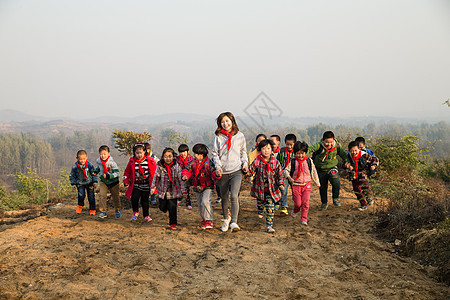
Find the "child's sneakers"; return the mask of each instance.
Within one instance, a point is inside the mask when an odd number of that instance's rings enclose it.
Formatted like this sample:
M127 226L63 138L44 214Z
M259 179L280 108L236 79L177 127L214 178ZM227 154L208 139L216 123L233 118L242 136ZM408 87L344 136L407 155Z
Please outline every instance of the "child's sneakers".
M79 214L81 214L83 207L84 206L77 205L76 213Z
M240 228L237 223L232 223L231 222L230 227L231 232L235 232L240 231Z
M297 213L293 212L295 211L293 209L291 212L291 217L293 218L297 217Z
M204 221L206 222L205 225L205 229L212 229L213 227L213 222L209 220L210 221Z
M280 209L280 205L278 204L277 203L274 207L275 210L279 210Z
M374 201L370 198L367 198L367 204L368 206L373 205Z
M266 232L269 233L274 233L275 231L275 229L271 226L267 226L266 228Z
M359 211L363 211L367 210L367 206L366 205L362 205L359 207L358 208Z
M306 226L307 225L307 221L301 221L301 225L305 225Z
M150 216L145 216L147 217L144 217L145 222L149 222L153 220L152 219Z
M219 197L214 201L217 203L221 203L221 201L222 201L220 197Z
M190 205L189 205L185 207L189 210L192 210L192 206Z
M202 220L201 224L201 228L202 230L206 229L206 220Z
M177 225L175 224L171 224L170 227L171 230L176 230L177 229Z
M91 216L95 216L96 214L96 210L90 210L90 213L89 213Z
M223 219L223 220L222 229L221 227L222 232L224 232L228 231L231 220L231 216L227 216L229 217L227 219Z
M107 216L106 212L100 212L99 216L97 216L101 219L107 218Z
M139 212L133 212L132 216L131 217L131 221L136 221L139 214Z
M328 205L324 203L322 203L320 208L318 209L321 210L326 210Z
M288 211L287 207L283 207L282 209L281 207L280 214L283 215L288 215L289 214Z
M341 204L339 200L340 199L335 198L337 199L333 199L333 203L334 205L339 207L340 205L341 207Z
M264 213L259 212L257 213L259 218L263 218L264 217Z
M115 210L115 216L116 218L120 218L121 216L121 211L119 210Z

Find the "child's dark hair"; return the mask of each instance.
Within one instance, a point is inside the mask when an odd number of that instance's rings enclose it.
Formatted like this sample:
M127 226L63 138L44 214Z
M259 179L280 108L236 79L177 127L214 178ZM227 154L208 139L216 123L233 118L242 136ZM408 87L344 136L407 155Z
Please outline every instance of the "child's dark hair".
M78 151L77 152L77 157L76 155L77 159L80 155L87 155L87 152L84 150L80 150Z
M297 141L294 145L293 150L294 154L298 152L299 151L303 151L301 152L307 153L308 151L308 144L306 142L302 141Z
M356 141L359 145L359 143L363 143L363 145L365 145L365 141L364 137L358 137L355 139L355 143Z
M164 154L168 152L171 152L174 158L174 160L176 159L177 155L177 154L172 148L168 147L169 148L165 148L162 153L161 160L163 160Z
M134 156L135 154L138 149L142 149L145 153L146 150L144 144L140 143L136 144L133 147L133 152Z
M189 151L189 149L188 145L184 144L180 144L178 148L178 152L180 153L182 152Z
M332 131L325 131L323 134L322 140L324 140L330 138L331 138L335 139L335 135L334 134Z
M255 139L256 143L260 137L264 137L264 139L267 139L267 136L263 133L261 133L257 135Z
M110 148L106 145L102 145L101 147L100 145L98 152L100 153L102 151L108 151L106 152L110 153Z
M193 152L196 154L203 155L203 157L206 157L208 154L208 147L204 144L202 144L198 143L200 144L195 144L193 148Z
M297 140L297 139L295 135L296 134L287 134L285 137L285 142L290 141L294 141L294 144Z
M279 135L275 134L273 135L271 135L270 138L274 138L278 141L280 142L281 141L281 137Z
M358 142L354 141L351 141L348 145L348 149L350 152L350 149L354 147L358 147L359 149L358 144Z
M260 142L259 142L257 147L258 151L261 151L261 149L269 144L270 144L272 148L275 145L273 141L268 139L265 139Z
M151 150L151 144L147 142L146 142L144 143L143 144L144 148L147 152L147 150Z

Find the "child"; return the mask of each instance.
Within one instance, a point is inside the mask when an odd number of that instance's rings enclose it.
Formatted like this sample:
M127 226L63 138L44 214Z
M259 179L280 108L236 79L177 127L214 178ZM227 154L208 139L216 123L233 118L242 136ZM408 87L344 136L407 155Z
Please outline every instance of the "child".
M220 192L222 200L222 208L223 218L222 231L225 232L230 228L232 232L241 230L237 223L239 211L239 194L242 178L242 172L248 173L248 162L245 137L239 130L233 114L230 112L223 112L217 118L217 127L214 140L212 154L212 159L216 167L218 177L221 177L218 182ZM231 201L231 219L228 214L228 209Z
M172 230L177 230L177 204L181 199L186 197L185 193L186 193L184 182L182 180L182 169L176 160L176 154L172 148L164 148L162 155L162 159L158 162L158 166L152 184L152 191L157 191L157 194L159 202L159 207L161 211L165 212L169 211L169 225Z
M259 153L258 149L258 145L260 141L267 139L266 135L262 133L261 133L256 136L255 141L256 142L255 147L250 150L248 157L249 164L251 164L256 158L260 153Z
M281 198L282 193L281 192L284 188L285 177L280 163L274 156L272 153L272 148L274 144L271 140L265 139L258 144L258 148L260 154L249 167L249 171L247 175L256 174L251 189L251 196L257 198L257 208L259 217L262 218L264 209L265 207L266 215L266 232L270 233L274 233L275 231L273 227L274 211L274 203L278 202Z
M325 210L327 207L327 199L328 181L330 181L332 188L332 192L333 204L336 206L340 206L339 196L340 188L340 181L337 167L338 163L337 154L343 159L345 166L348 166L348 158L345 151L335 139L334 133L331 131L327 131L323 133L322 141L309 147L307 155L311 157L317 169L320 183L320 189L321 205L320 210Z
M94 166L88 161L88 156L85 150L79 150L76 157L77 161L73 166L70 173L69 178L73 192L76 188L78 191L78 203L76 211L77 215L81 214L84 205L84 201L87 192L88 203L89 202L90 215L96 215L96 208L94 190L97 186L98 178L96 175Z
M106 145L102 145L99 149L99 157L96 161L97 167L96 172L100 180L99 184L100 192L99 194L100 198L100 203L99 207L100 211L99 218L106 218L107 216L106 212L107 208L107 192L110 191L114 206L116 218L120 218L121 214L121 206L119 194L119 170L117 165L113 158L110 155L110 148Z
M276 158L280 162L283 169L283 171L286 167L294 157L293 149L294 145L297 140L296 136L293 134L287 134L285 137L285 147L281 148ZM287 201L288 189L288 181L289 180L285 179L285 188L282 192L281 202L280 205L276 205L274 209L279 210L281 205L280 215L288 215L288 205Z
M146 155L149 156L154 159L154 160L156 164L159 162L159 158L152 152L151 148L151 144L147 142L144 143L144 144L146 152ZM156 194L155 193L151 193L150 198L150 203L152 206L156 206L157 204L156 198Z
M360 206L358 209L362 211L367 209L367 205L372 205L373 203L370 197L370 187L368 181L368 173L375 170L379 162L378 158L360 150L357 141L349 142L348 148L349 152L348 157L350 164L347 168L352 172L349 172L349 179L352 181L353 189L357 198L360 202Z
M149 223L152 219L149 215L149 204L150 186L155 173L156 164L152 157L146 155L145 146L142 144L136 144L133 148L134 156L130 158L125 170L123 178L124 185L128 187L125 194L127 198L131 198L133 212L132 214L131 221L136 221L139 214L139 201L140 201L142 208L144 220Z
M273 134L275 135L271 135L270 138L274 144L274 149L273 151L274 155L278 155L278 154L280 151L281 150L279 146L281 142L281 139L279 135Z
M360 150L361 150L372 156L376 156L375 155L373 151L366 148L365 141L364 137L357 137L355 140Z
M213 228L213 210L211 204L211 199L215 182L219 177L217 176L214 164L208 157L208 149L206 145L202 144L196 144L193 148L195 159L189 162L182 173L184 181L189 180L193 188L196 193L196 197L202 219L201 228L204 229L208 229Z
M182 144L178 147L178 151L179 155L177 159L178 164L180 165L183 170L185 169L188 163L194 160L194 157L189 154L189 149L188 145L184 144ZM189 210L193 209L192 208L190 193L190 189L189 185L186 185L186 208Z
M293 152L294 150L295 158L285 167L285 174L290 184L291 184L294 208L291 212L291 215L294 219L300 211L301 208L301 225L307 225L307 216L309 208L309 203L311 191L311 181L312 179L319 188L320 186L319 178L314 164L310 158L306 156L308 149L308 143L298 141L294 145Z

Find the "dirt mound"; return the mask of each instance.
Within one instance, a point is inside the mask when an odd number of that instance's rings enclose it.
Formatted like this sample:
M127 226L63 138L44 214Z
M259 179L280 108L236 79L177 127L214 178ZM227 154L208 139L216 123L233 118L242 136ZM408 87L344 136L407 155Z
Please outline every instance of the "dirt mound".
M448 299L450 288L429 277L434 269L422 267L411 260L399 257L392 246L376 239L373 233L373 216L371 210L360 212L355 209L358 204L347 185L342 192L342 207L330 207L325 211L318 211L319 201L317 188L312 195L308 226L301 226L299 218L281 217L277 214L275 218L275 235L264 233L264 219L257 218L255 200L249 197L248 185L244 185L241 195L241 208L239 221L242 231L234 233L220 231L220 204L214 204L214 230L200 231L200 219L195 200L193 211L179 207L179 231L168 230L168 216L154 208L150 211L153 221L148 224L130 222L131 210L125 210L121 219L115 219L112 214L104 221L86 214L80 217L75 217L76 200L49 211L46 215L14 226L2 225L0 237L0 298L36 298L115 299L170 298L241 298L337 299Z

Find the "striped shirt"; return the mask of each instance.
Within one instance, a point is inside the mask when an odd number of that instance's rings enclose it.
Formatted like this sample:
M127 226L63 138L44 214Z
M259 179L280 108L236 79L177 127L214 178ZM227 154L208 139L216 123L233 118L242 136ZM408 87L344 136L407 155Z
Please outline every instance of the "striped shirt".
M137 161L135 163L135 178L134 187L142 191L148 191L150 190L149 179L149 173L148 162L146 158L144 161L140 163L141 167L144 171L144 175L142 174Z

